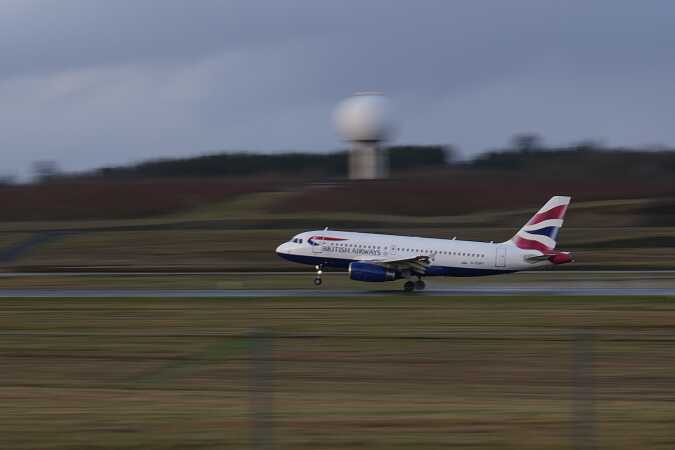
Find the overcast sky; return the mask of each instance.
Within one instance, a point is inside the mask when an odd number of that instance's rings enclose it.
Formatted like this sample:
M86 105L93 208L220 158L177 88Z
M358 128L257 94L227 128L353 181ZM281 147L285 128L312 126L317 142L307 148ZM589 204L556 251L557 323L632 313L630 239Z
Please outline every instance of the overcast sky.
M675 145L675 1L636 1L478 0L454 1L280 0L259 1L97 0L0 0L0 174L27 174L33 160L56 160L64 169L75 170L165 156L182 156L226 149L275 150L292 149L326 151L343 146L332 125L332 110L340 99L356 91L375 90L386 93L395 105L401 127L395 142L455 144L466 156L505 144L515 132L538 132L552 145L594 138L610 145Z

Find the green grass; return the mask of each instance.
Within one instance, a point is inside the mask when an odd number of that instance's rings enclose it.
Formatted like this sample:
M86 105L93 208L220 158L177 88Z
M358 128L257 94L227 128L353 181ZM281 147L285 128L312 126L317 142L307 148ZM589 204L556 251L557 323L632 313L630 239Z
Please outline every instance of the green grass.
M273 253L276 246L298 232L325 227L370 232L490 241L498 242L509 239L532 214L532 209L489 211L449 217L407 217L394 214L323 213L274 213L269 210L278 202L296 198L298 192L265 192L240 196L226 202L211 204L183 213L159 218L98 221L4 223L0 225L0 245L16 241L16 229L28 236L31 231L68 230L73 232L61 239L39 245L16 260L5 265L7 270L31 270L48 271L65 269L160 270L214 270L218 271L281 270L302 270L302 267L283 261ZM672 257L675 239L675 227L640 226L648 223L641 213L647 208L661 203L663 199L633 199L596 202L573 202L560 237L560 249L575 251L577 268L613 268L674 269L675 261Z
M1 251L21 242L29 237L31 235L28 233L18 233L0 233L0 251Z
M675 247L675 235L671 236L654 236L639 238L633 238L610 240L581 244L577 244L575 248L592 248L597 249L620 248L639 248L643 249L650 248L664 248Z
M105 268L115 270L201 270L221 271L274 270L307 270L307 268L281 259L273 251L278 245L304 229L261 228L251 229L220 229L216 228L100 231L75 234L38 246L12 263L9 267L28 270L57 270L61 268ZM567 227L561 232L560 249L574 251L576 263L562 268L640 268L675 269L672 243L675 238L675 228L583 228ZM508 239L514 234L514 228L464 227L388 227L356 228L363 231L445 238L456 237L467 240L494 240L498 242Z
M670 449L673 445L675 378L675 300L671 298L548 298L536 297L434 298L394 295L390 297L337 299L0 299L0 355L1 449L178 449L248 448L251 429L251 391L263 387L250 377L254 366L272 379L271 417L276 447L282 449L435 449L452 447L486 449L567 449L571 444L575 392L572 375L577 329L592 330L596 430L599 448L626 449ZM268 371L253 362L256 346L268 345L274 360ZM255 341L250 332L267 329L271 339Z

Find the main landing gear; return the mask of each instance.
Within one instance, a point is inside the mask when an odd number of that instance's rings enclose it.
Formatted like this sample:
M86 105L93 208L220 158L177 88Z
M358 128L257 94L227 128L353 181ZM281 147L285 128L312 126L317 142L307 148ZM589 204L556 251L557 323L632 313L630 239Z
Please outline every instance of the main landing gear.
M419 291L423 291L425 289L426 285L424 281L420 278L415 282L408 280L404 285L404 291L407 292L411 292L415 290Z
M316 272L316 276L314 280L314 284L319 287L322 283L322 281L321 277L322 273L323 265L317 265L315 266Z

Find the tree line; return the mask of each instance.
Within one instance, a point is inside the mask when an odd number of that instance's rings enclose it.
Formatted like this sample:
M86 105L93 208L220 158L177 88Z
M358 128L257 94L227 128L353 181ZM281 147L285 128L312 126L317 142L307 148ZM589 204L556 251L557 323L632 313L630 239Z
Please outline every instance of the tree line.
M341 151L330 153L309 153L293 152L264 154L260 153L240 152L219 153L186 158L152 160L129 166L103 168L96 171L95 176L106 178L129 178L242 176L264 174L311 174L340 177L346 175L348 170L348 152ZM452 156L449 147L428 145L430 146L396 146L383 149L392 170L401 170L433 166L444 167Z
M525 176L586 177L629 176L633 178L675 175L675 151L671 149L651 150L617 147L606 147L597 142L587 141L567 146L547 147L539 136L532 134L521 134L514 137L509 146L484 153L467 160L458 159L456 150L452 146L430 145L416 145L394 146L383 149L389 162L390 169L394 176L403 174L407 171L454 169L459 170L516 171ZM39 162L34 164L35 181L43 182L90 179L115 181L133 179L225 177L240 177L274 175L314 178L320 177L345 178L348 172L348 151L340 151L329 153L287 152L282 153L222 152L193 157L151 160L131 165L102 168L83 173L62 173L54 162ZM0 185L11 185L14 181L11 177L0 178Z

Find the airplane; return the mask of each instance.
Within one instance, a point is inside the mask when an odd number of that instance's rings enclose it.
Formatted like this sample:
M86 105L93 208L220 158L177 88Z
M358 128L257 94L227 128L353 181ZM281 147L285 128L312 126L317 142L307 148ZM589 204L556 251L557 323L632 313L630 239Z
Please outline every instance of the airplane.
M314 285L321 286L323 269L328 267L347 268L351 279L366 282L384 282L406 279L403 288L406 292L425 290L423 277L446 276L464 277L502 274L559 265L574 262L570 252L556 250L557 239L571 196L553 196L510 240L501 243L429 238L328 230L317 230L300 233L278 247L275 252L281 257L292 262L313 265L316 271Z

